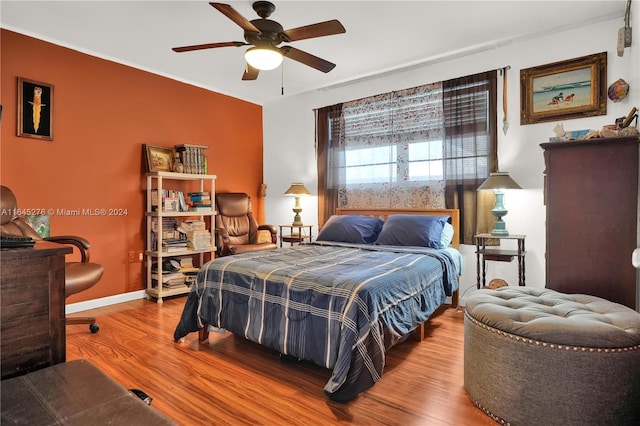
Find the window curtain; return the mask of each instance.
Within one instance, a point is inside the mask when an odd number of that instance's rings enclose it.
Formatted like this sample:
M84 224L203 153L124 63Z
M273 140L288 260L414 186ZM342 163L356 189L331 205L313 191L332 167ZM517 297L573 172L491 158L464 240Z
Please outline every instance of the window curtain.
M445 160L444 169L446 185L445 196L447 208L456 208L460 210L461 218L461 243L466 244L474 244L473 237L476 233L490 232L494 221L491 210L495 201L494 195L489 191L477 191L478 186L488 177L489 173L498 170L497 150L497 70L469 76L443 81L443 101L445 134L444 141Z
M318 175L318 219L319 227L322 227L331 215L335 213L338 203L338 187L339 177L334 175L337 169L330 166L334 160L334 156L339 150L341 134L341 128L344 127L342 115L342 104L336 104L336 105L325 107L315 111L316 119L316 133L315 137L317 169Z

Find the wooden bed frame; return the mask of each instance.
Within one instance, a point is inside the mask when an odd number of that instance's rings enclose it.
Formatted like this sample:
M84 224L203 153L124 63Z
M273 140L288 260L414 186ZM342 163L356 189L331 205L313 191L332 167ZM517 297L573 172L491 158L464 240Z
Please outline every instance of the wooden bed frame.
M362 215L376 217L385 220L389 215L398 214L426 215L439 216L450 216L450 222L454 229L454 235L450 246L460 250L460 217L458 209L367 209L345 208L336 208L336 215ZM414 336L416 341L422 341L426 336L426 328L425 323L422 323L416 328ZM451 305L442 305L456 308L458 307L459 299L459 289L453 293Z

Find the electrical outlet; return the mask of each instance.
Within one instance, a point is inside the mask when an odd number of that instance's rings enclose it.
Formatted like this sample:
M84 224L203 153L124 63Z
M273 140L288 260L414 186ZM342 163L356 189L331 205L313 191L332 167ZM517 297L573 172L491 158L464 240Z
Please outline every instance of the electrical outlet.
M128 262L131 263L142 263L144 259L144 254L142 250L137 250L135 251L129 251L128 254Z

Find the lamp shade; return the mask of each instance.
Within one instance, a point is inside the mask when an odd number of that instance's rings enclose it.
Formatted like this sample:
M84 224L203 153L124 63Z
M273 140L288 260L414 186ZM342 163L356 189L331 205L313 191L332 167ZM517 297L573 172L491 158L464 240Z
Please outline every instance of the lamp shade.
M295 214L294 219L292 223L293 226L303 226L303 222L300 213L302 212L302 208L300 202L300 197L303 196L310 195L310 193L302 183L292 183L291 185L284 194L286 195L290 195L295 197L295 204L293 210Z
M260 70L272 70L279 66L283 60L283 55L279 50L269 47L254 47L247 49L244 56L247 63L253 67Z
M493 190L500 189L522 189L519 184L518 184L511 178L507 172L495 172L490 174L490 175L476 190L487 190L491 189Z
M301 196L302 195L311 195L310 193L302 183L292 183L291 185L284 194L287 195Z
M492 190L495 192L496 202L495 207L491 210L492 214L498 219L494 223L494 228L491 232L492 235L499 236L508 236L509 234L506 228L506 225L502 218L508 213L503 203L504 195L503 190L508 189L521 189L520 185L515 182L506 172L493 172L477 189L478 191L483 190Z

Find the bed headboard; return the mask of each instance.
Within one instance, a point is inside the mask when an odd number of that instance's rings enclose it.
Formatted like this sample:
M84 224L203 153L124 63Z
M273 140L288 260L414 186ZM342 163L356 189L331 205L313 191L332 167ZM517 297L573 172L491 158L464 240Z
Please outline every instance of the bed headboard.
M421 215L444 216L450 216L450 222L454 229L454 235L451 244L454 248L459 249L460 247L460 218L458 209L375 209L353 208L336 208L336 215L360 215L377 217L385 221L389 215L398 214L410 214Z

